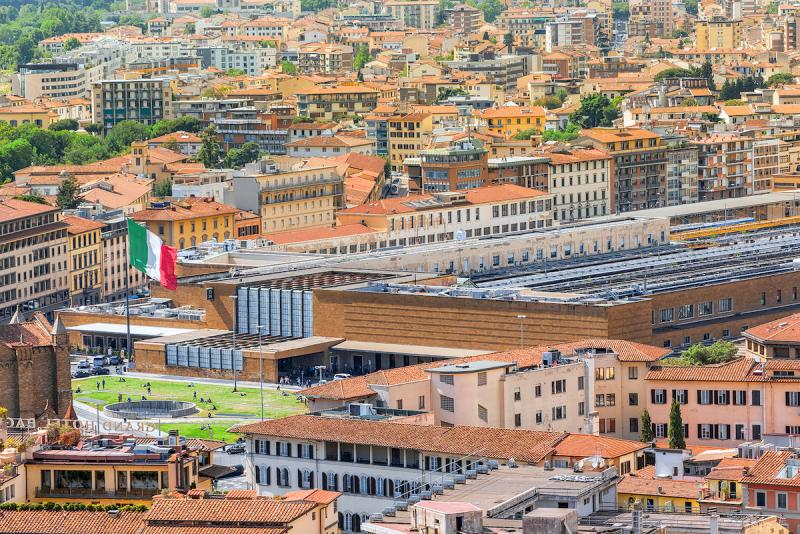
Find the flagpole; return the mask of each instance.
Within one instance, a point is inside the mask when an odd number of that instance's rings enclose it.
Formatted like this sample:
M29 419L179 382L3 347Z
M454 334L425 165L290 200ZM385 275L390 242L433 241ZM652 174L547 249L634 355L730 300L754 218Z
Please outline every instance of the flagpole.
M130 318L130 302L129 279L129 265L130 261L129 252L129 239L130 237L127 229L128 227L128 217L125 215L126 240L124 242L125 249L124 254L125 258L124 265L124 269L125 285L124 283L125 293L126 321L126 345L128 360L128 366L129 368L133 358L133 349L131 337Z

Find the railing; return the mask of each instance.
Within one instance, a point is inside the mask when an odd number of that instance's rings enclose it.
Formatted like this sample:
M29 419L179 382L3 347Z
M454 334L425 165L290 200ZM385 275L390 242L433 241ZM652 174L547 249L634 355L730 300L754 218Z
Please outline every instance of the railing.
M106 498L129 499L149 499L161 492L161 490L152 488L142 489L119 490L115 491L101 489L85 488L36 488L35 492L36 498Z

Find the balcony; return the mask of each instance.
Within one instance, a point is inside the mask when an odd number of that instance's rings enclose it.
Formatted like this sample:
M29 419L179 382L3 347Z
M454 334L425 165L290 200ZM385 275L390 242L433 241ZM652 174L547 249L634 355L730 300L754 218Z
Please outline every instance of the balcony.
M113 491L101 489L83 488L36 488L35 495L38 498L76 499L84 499L88 498L97 499L115 499L138 500L148 500L156 495L160 494L161 490L152 488L123 490Z

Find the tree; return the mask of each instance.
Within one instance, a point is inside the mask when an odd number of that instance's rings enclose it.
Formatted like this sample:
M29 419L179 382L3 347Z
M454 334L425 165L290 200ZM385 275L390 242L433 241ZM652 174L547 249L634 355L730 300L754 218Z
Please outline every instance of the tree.
M467 0L467 4L480 10L483 12L485 21L489 23L493 22L505 7L500 0Z
M680 405L677 401L673 399L669 415L669 426L668 430L669 448L674 449L684 449L686 445L684 437L684 426L682 420Z
M304 12L317 12L328 8L336 6L336 0L301 0L301 10Z
M159 137L170 133L179 132L177 131L196 133L202 130L202 122L197 118L189 116L183 116L173 119L163 119L158 121L150 127L150 137Z
M658 73L654 77L654 81L659 82L665 79L670 78L688 78L695 77L695 72L689 69L678 68L672 68L666 69Z
M260 46L263 48L277 48L277 44L276 41L272 40L265 39L260 41Z
M730 342L720 340L709 346L698 344L693 345L681 353L680 357L674 358L667 358L662 361L663 365L670 366L697 366L724 363L734 360L737 356L737 346Z
M777 14L778 12L778 2L771 2L767 7L765 11L768 14Z
M533 137L541 134L540 130L536 128L532 128L523 130L514 135L513 138L517 140L529 140Z
M728 106L741 106L746 104L746 102L740 99L730 99L732 100L727 100L723 103Z
M305 123L310 123L315 122L310 117L302 115L299 115L292 118L292 124Z
M238 148L229 150L224 159L223 165L227 168L242 168L247 163L255 162L259 157L260 153L260 149L258 144L254 142L248 142L243 144L241 148Z
M627 20L630 14L629 9L629 3L625 0L614 0L612 5L613 19L618 20Z
M45 199L40 196L33 194L23 194L25 195L20 195L13 197L14 199L29 202L46 205L49 203Z
M684 0L684 5L687 13L696 16L698 13L698 0Z
M514 39L513 34L509 32L509 33L504 34L503 39L503 44L507 47L508 53L512 53L513 43L514 45Z
M246 71L240 68L230 68L225 71L225 75L231 77L237 77L246 75Z
M459 87L439 87L437 95L437 101L442 102L456 96L467 96L468 94L465 90Z
M16 139L12 141L0 144L0 169L4 178L13 178L12 172L29 166L32 164L34 156L34 148L28 140L24 139Z
M112 150L120 151L129 148L132 142L145 140L149 138L149 130L148 126L135 120L126 120L116 124L109 132L106 137L106 142Z
M534 105L543 107L550 110L559 108L563 103L555 96L550 95L539 98L533 101Z
M84 129L87 133L94 134L99 134L102 132L103 128L101 124L95 123L90 123L84 127Z
M545 130L542 135L542 141L543 143L551 141L560 142L568 142L573 140L579 136L580 130L580 126L574 123L570 122L565 128L564 130Z
M353 68L355 72L359 72L364 66L372 60L368 47L365 45L360 45L354 57L353 64Z
M70 51L79 48L81 45L80 41L76 38L74 37L70 37L65 41L63 47L65 52L66 51Z
M81 199L79 186L73 175L68 175L60 184L57 192L56 205L62 210L76 208L79 204Z
M672 37L677 39L681 38L688 37L688 33L685 29L681 28L680 28L673 30Z
M61 119L49 125L48 129L52 131L59 131L66 130L75 131L79 129L79 124L77 120L71 119Z
M173 181L167 178L157 182L154 187L154 195L157 197L172 197L172 189Z
M211 125L204 130L201 134L202 142L201 148L197 155L197 160L201 162L208 168L219 168L223 161L223 152L221 147L217 138L217 131L215 126Z
M640 441L645 443L649 443L654 441L655 437L653 432L651 419L649 413L646 408L641 415L640 426Z
M203 18L208 18L214 15L215 14L215 10L209 6L203 6L200 11L200 16Z
M766 85L769 87L793 83L794 77L791 73L776 73L767 78Z
M194 35L196 32L196 28L194 23L186 23L184 27L184 34L187 35Z
M285 74L296 74L298 69L296 65L285 59L280 62L281 72Z
M619 112L615 103L611 101L602 93L595 93L582 98L580 106L570 117L570 121L576 123L582 128L594 128L600 126L611 126L614 120L619 116Z

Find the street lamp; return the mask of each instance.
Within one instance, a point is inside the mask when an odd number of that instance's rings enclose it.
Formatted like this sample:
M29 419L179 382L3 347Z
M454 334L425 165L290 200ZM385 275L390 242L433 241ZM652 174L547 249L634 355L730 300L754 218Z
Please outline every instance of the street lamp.
M515 317L520 320L520 349L524 349L524 320L528 317L525 315L520 314Z
M233 392L237 392L237 382L236 359L235 353L236 349L236 338L237 318L238 312L237 307L237 303L238 295L230 295L229 298L233 299L233 318L232 339L233 345L231 357L233 374L233 379L234 383Z
M263 385L263 356L262 333L263 329L267 327L264 325L257 326L258 333L259 355L259 385L260 389L261 419L263 422L264 418L264 408Z

